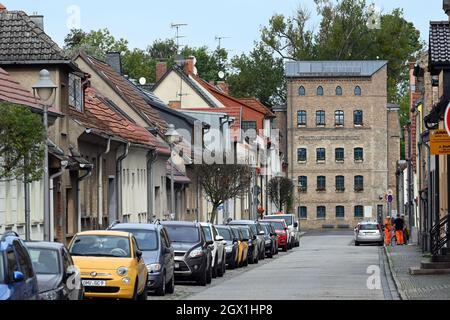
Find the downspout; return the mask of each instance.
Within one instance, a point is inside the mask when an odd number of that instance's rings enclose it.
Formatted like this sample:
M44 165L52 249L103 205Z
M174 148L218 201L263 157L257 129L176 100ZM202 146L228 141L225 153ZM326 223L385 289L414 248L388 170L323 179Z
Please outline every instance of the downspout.
M123 161L128 157L131 144L129 141L127 144L126 142L124 153L117 159L116 164L116 197L117 197L116 201L117 205L116 210L115 217L111 217L110 223L120 219L123 212L122 211L122 196L123 192L122 187L122 175Z
M77 214L77 232L81 232L82 231L81 222L81 202L80 191L81 193L80 187L80 183L85 180L89 178L92 174L93 166L91 165L80 165L80 168L87 171L87 173L77 179L76 185L77 193L77 206L76 210Z
M427 161L428 173L428 177L427 186L428 184L427 196L428 200L427 205L427 213L425 221L426 221L425 228L424 232L426 239L424 242L424 249L428 252L431 248L430 244L429 231L431 231L432 225L431 223L432 219L432 197L431 188L432 190L431 181L431 152L429 144L425 143L422 144L427 148Z
M103 157L108 154L109 154L111 145L111 137L108 138L107 146L106 150L98 156L98 224L100 229L102 229L103 225Z
M68 165L68 161L61 161L61 166L60 171L49 177L49 181L50 185L49 189L50 191L50 222L49 237L51 242L55 241L54 240L54 210L53 195L54 185L53 180L62 176L64 172Z
M154 211L154 193L153 174L153 170L154 164L157 160L158 158L158 154L155 149L148 152L147 159L147 220L149 224L153 221Z

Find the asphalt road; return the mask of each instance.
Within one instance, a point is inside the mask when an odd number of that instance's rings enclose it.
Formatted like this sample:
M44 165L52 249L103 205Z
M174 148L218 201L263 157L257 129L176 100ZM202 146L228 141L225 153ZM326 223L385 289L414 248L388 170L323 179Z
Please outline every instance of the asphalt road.
M202 300L339 300L372 300L399 299L382 250L376 246L365 246L355 247L351 232L307 233L302 239L302 246L287 253L282 253L274 259L267 259L257 265L242 269L227 272L225 277L213 280L212 286L200 287L188 284L177 284L175 294L161 298L150 295L149 299Z

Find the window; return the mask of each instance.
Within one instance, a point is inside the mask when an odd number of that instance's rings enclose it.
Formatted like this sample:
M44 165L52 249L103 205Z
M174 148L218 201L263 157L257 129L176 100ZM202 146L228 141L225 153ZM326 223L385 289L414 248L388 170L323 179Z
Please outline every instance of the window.
M321 162L326 161L326 149L324 148L319 148L316 150L316 154L317 162Z
M317 219L326 219L326 207L324 206L321 206L317 207Z
M307 207L305 206L301 206L299 207L298 208L298 215L299 219L301 219L306 220L307 218Z
M354 92L355 96L361 96L362 92L361 87L357 86L356 85Z
M257 134L257 125L256 121L242 121L242 129L246 137L248 137L252 139L255 139Z
M364 149L362 148L355 148L354 151L354 160L358 162L364 161Z
M364 191L364 177L362 176L355 176L355 191L358 192Z
M355 206L355 211L354 213L356 218L363 218L364 216L364 207L362 206Z
M24 279L27 280L33 277L34 275L33 266L27 250L20 242L14 240L13 244L14 250L16 254L20 270L23 274L24 275Z
M345 155L344 148L336 148L335 151L335 156L336 162L343 162L345 157Z
M84 100L81 78L74 74L69 74L69 106L73 107L74 108L79 112L83 112Z
M357 125L362 126L363 124L363 111L361 110L358 110L354 111L354 125Z
M336 206L336 218L340 219L345 218L345 207L343 206Z
M305 192L307 191L308 183L308 178L305 176L300 176L298 179L298 185L299 189L301 192Z
M343 126L344 124L344 111L340 110L339 110L335 112L335 125L338 126Z
M317 191L326 191L326 177L324 176L319 176L317 179Z
M342 87L338 86L336 89L336 95L338 96L342 96L343 92Z
M302 86L300 86L299 91L299 96L304 96L306 95L306 91L304 87Z
M298 151L298 162L306 162L307 160L307 149L305 148L299 148Z
M298 112L298 116L297 121L298 119L298 126L306 126L307 124L307 112L303 110L299 111Z
M324 126L326 124L325 111L321 110L316 112L316 125L319 126Z
M317 89L317 96L323 96L324 94L324 90L322 86L319 86Z
M337 176L336 179L336 191L345 191L345 177L343 176Z

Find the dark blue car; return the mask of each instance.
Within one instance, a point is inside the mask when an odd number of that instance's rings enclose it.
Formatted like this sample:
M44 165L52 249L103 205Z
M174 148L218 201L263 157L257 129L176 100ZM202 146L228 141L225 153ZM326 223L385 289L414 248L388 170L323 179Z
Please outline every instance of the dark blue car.
M108 229L116 231L125 231L133 234L137 240L139 249L142 253L148 272L148 282L147 286L148 290L153 291L160 296L164 296L166 293L173 294L175 289L175 280L174 271L175 267L174 254L174 250L165 227L158 223L152 224L123 224L116 222Z
M0 236L0 300L38 300L38 283L28 251L26 248L24 243L17 234L13 232L10 232Z

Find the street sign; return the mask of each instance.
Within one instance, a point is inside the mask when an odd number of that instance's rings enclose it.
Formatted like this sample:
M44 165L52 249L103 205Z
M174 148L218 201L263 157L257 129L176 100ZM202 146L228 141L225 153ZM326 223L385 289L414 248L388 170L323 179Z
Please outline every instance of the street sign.
M444 120L445 126L446 132L447 130L447 135L449 135L450 137L450 104L449 104L446 109Z
M435 130L431 131L430 136L430 146L431 154L434 155L446 155L450 154L450 137L447 131L448 130L444 130L440 129L441 130Z
M393 194L392 196L391 194L387 196L387 201L388 203L392 203L394 198L393 199Z

